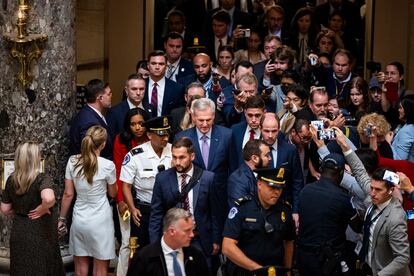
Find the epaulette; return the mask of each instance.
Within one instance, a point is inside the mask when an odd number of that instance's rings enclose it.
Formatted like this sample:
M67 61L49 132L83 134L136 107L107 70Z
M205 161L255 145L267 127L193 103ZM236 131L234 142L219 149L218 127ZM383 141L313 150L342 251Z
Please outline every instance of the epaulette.
M240 206L244 204L244 203L252 200L252 197L250 195L246 195L246 196L240 198L235 201L235 204L236 206Z
M140 153L142 153L145 151L141 148L135 148L131 150L131 155L133 156Z

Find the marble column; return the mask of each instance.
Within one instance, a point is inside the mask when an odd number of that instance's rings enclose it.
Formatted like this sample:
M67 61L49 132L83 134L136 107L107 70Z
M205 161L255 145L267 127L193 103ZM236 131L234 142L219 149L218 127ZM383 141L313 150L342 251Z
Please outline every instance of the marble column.
M68 122L76 112L75 101L76 85L75 18L76 0L46 0L40 1L26 0L29 5L27 31L29 33L40 33L48 35L48 40L45 44L43 55L30 67L34 78L28 89L24 90L15 75L19 72L19 63L9 55L10 46L2 37L4 32L16 32L16 25L18 5L18 0L0 0L0 114L0 159L12 157L16 147L20 142L31 140L38 141L41 145L46 170L59 188L58 197L63 192L64 170L68 155ZM0 258L8 256L10 225L10 220L0 215Z

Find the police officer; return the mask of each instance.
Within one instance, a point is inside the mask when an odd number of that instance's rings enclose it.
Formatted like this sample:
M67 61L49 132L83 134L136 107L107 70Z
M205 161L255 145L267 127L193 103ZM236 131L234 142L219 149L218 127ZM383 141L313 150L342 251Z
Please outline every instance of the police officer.
M231 208L226 221L223 236L222 252L230 261L227 265L227 275L245 275L254 270L256 275L267 275L267 271L266 266L282 266L291 269L294 246L295 230L290 206L278 200L285 185L285 169L281 168L277 169L273 168L263 168L254 170L257 174L257 194L250 196L246 196L238 200L235 207ZM282 270L278 270L278 275L283 275ZM291 275L288 271L286 275Z
M356 212L351 203L351 199L347 192L339 186L343 176L345 164L344 156L335 153L331 153L324 158L321 165L321 179L305 186L300 195L299 200L299 214L300 220L299 227L297 255L297 265L301 276L328 275L341 275L348 270L351 265L347 260L345 246L346 237L345 234L348 223L352 228L358 220L357 219Z
M148 227L150 214L152 195L156 174L160 171L170 168L172 160L171 145L168 141L170 133L170 125L169 118L165 116L151 118L143 124L146 128L149 141L141 145L134 148L126 155L122 165L120 176L120 180L123 181L122 188L124 198L129 208L132 217L130 237L138 237L138 244L142 247L149 244L149 238Z

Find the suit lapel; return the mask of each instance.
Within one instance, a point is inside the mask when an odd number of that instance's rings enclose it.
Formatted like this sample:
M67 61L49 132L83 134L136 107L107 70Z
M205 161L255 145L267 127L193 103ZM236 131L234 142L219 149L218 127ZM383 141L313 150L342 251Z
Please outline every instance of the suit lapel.
M193 209L194 215L196 211L195 211L196 209L200 187L199 182L200 184L201 178L202 170L196 166L194 165L193 177L192 177L187 185L192 183L192 182L196 180L193 178L198 178L196 181L199 183L195 184L193 188L192 187L193 195Z
M89 112L93 114L93 116L95 116L100 123L101 125L102 126L106 128L108 131L107 123L99 116L97 112L94 111L96 110L94 110L88 105L86 105L86 107L89 111Z
M172 181L169 181L170 185L170 193L173 197L173 200L176 200L176 196L179 192L178 185L179 185L182 183L179 184L178 181L177 177L176 172L175 170L171 170L169 177L172 178ZM180 203L179 201L178 203Z
M378 218L378 221L376 225L375 226L373 234L373 239L372 248L375 249L377 241L378 235L380 231L384 225L387 219L390 214L392 207L392 206L394 203L392 199L391 202L387 205L383 211L382 215Z
M206 169L202 156L200 145L197 134L196 127L192 127L188 133L189 134L189 138L193 141L194 144L195 152L196 159L194 160L197 165L203 169Z
M211 138L210 143L208 163L208 168L206 169L210 169L212 166L216 153L218 149L219 143L220 134L218 132L217 127L213 125L212 130Z

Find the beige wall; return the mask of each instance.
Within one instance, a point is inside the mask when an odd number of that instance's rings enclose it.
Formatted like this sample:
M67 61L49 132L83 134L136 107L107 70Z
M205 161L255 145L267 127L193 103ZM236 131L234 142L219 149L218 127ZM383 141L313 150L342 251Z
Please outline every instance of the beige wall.
M394 61L400 61L404 66L406 71L405 76L406 88L414 89L414 79L411 73L414 72L414 57L413 53L414 49L414 0L400 0L396 1L384 0L370 0L374 5L374 11L373 44L372 59L379 62L384 66L388 63Z

